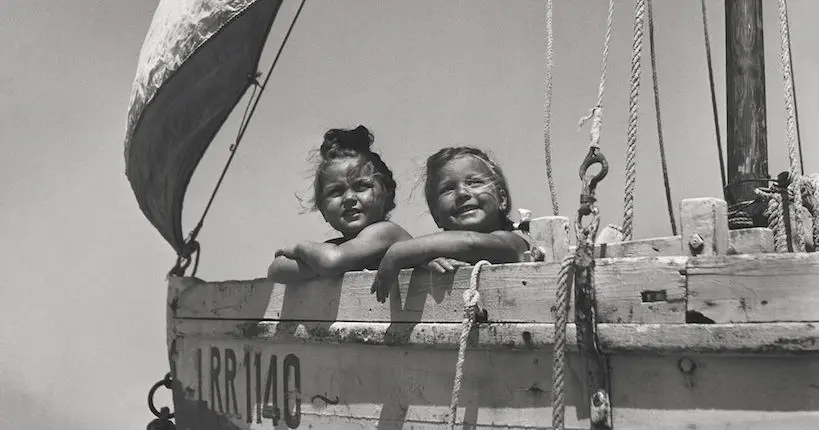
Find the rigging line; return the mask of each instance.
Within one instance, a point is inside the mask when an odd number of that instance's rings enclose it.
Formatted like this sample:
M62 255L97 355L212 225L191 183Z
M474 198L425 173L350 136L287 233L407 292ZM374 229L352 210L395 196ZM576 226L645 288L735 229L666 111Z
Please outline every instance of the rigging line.
M672 231L672 235L677 236L677 231L673 208L670 185L668 174L662 127L660 101L659 93L658 74L656 64L654 29L653 4L652 0L648 0L648 20L650 56L652 69L652 76L654 92L654 97L659 147L666 198L670 222Z
M590 144L590 148L599 148L600 131L602 126L602 103L604 90L606 81L608 57L613 24L614 4L615 0L609 0L608 5L607 23L602 56L601 73L598 89L598 95L596 105L592 107L587 115L580 120L579 126L583 125L585 121L591 119L590 135L591 139Z
M247 115L242 119L246 119L240 126L238 134L234 144L230 147L230 154L200 219L197 224L191 232L186 242L194 241L196 237L201 229L205 218L223 181L228 169L231 164L240 143L255 112L262 95L272 75L272 73L286 45L305 4L307 0L302 0L298 9L293 19L262 84L261 84L255 99L252 99L252 105L249 111L244 111Z
M711 99L715 130L716 140L719 162L722 186L724 191L727 186L726 181L726 176L724 159L721 141L721 137L717 104L715 90L711 52L710 39L707 22L707 13L705 0L701 0L701 6L704 34L708 74L710 87Z
M559 215L559 204L556 186L553 171L551 151L551 117L552 95L553 61L553 27L552 18L553 4L552 0L546 0L546 7L546 62L545 101L544 138L545 157L547 181L549 186L552 204L553 213L555 216Z
M634 203L634 191L636 184L636 160L637 132L639 116L638 112L639 108L638 102L641 77L641 62L645 20L645 0L637 0L635 4L635 12L632 48L629 100L629 111L627 133L626 167L625 171L626 181L624 191L624 203L623 240L628 241L632 239L633 231Z
M791 77L793 92L793 98L794 114L796 126L796 138L799 155L800 169L803 175L805 171L804 166L804 161L801 142L801 135L799 123L798 109L797 94L794 71L793 70L792 47L790 38L788 38L788 46L789 58L788 60L791 65ZM785 17L786 23L789 29L789 17L786 13Z

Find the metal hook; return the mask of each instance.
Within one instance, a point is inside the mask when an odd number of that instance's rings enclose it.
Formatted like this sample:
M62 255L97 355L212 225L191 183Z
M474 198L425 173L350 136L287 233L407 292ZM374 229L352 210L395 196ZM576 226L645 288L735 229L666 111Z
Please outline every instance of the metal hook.
M607 160L598 147L592 145L579 168L579 175L582 181L583 187L581 193L579 214L585 216L591 214L591 205L596 202L595 194L598 183L605 178L608 173L609 165ZM588 170L595 164L600 164L600 171L593 175L588 175Z

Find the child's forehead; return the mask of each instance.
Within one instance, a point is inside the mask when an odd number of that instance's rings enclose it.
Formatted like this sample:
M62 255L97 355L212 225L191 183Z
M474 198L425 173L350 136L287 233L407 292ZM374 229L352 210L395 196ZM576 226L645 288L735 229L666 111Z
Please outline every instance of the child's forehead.
M465 155L460 155L447 162L440 170L439 175L444 176L467 176L472 175L485 176L489 176L493 175L493 171L489 164L483 159L470 154L463 154Z
M370 177L374 175L374 168L370 162L359 155L358 157L347 157L333 160L327 163L322 170L321 175L325 180L348 180L363 177Z

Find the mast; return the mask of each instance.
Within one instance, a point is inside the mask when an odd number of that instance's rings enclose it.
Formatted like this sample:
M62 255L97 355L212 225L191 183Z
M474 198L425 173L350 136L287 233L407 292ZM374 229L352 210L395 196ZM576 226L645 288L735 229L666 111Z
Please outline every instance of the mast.
M754 188L768 186L768 181L759 179L769 177L768 166L765 81L763 35L762 0L725 0L727 121L727 137L726 141L727 161L727 185L724 191L729 208L746 206L736 204L755 200ZM753 205L743 210L754 218L754 225L765 226L764 216L760 219L762 208Z

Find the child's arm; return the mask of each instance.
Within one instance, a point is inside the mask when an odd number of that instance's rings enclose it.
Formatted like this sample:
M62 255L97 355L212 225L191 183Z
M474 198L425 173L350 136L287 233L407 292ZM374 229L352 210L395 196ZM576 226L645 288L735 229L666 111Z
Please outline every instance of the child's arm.
M325 277L336 276L348 271L364 269L368 264L381 258L390 246L400 241L412 238L405 230L396 224L388 221L382 221L367 226L354 238L339 245L328 243L317 243L307 242L298 244L294 249L295 257L301 260L319 275Z
M301 282L318 277L318 273L303 261L299 259L290 258L283 253L277 252L276 257L269 267L267 274L269 279L273 280L274 282L286 284Z
M384 302L389 294L389 290L397 279L398 272L403 268L413 267L442 256L473 264L481 260L487 260L493 264L516 262L521 261L523 254L527 249L527 245L523 239L511 232L503 231L498 231L490 233L483 233L468 231L446 231L412 239L397 243L391 247L383 257L371 291L377 293L377 298L380 302Z

